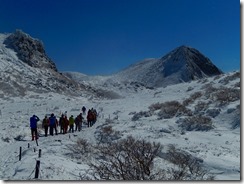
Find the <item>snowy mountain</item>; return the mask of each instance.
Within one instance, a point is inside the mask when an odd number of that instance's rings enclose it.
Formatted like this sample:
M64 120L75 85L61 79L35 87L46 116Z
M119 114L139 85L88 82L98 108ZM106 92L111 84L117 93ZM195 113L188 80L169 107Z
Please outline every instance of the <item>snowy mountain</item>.
M69 95L84 95L97 96L89 86L88 87L74 81L58 72L54 62L46 55L42 42L37 39L33 38L27 34L19 30L14 33L10 34L0 34L0 97L19 96L24 96L30 92L41 93L52 92Z
M142 83L147 86L152 87L160 87L179 83L184 82L189 82L189 81L203 78L221 74L222 72L206 57L197 50L186 46L182 46L175 49L167 54L163 57L159 59L146 59L131 66L115 75L115 77L120 78L123 80L132 81L136 81Z

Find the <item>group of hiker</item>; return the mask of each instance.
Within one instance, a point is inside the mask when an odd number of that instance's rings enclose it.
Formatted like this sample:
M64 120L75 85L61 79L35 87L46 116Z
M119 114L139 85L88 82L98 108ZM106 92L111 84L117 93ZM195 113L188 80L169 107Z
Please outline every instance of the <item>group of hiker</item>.
M86 118L86 121L84 117L83 119L83 114L85 117L86 113L86 109L83 105L82 110L82 112L75 117L72 114L68 119L67 115L67 111L61 115L59 119L52 113L49 118L46 114L42 122L42 129L43 127L45 133L45 137L49 136L48 135L48 131L49 129L49 134L53 136L54 134L58 135L58 127L60 127L59 133L62 134L70 133L74 133L74 131L81 131L82 127L82 124L87 124L87 128L93 126L97 119L97 111L93 108L88 110ZM34 115L30 118L30 126L31 130L32 142L35 138L36 141L38 139L37 124L38 120L39 122L40 120L38 116Z

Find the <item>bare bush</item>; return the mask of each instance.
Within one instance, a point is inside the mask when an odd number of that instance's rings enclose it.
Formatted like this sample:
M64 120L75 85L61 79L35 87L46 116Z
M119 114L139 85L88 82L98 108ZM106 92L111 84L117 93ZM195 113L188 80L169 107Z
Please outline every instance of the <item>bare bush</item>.
M214 118L220 114L221 110L222 109L217 108L219 109L208 109L206 112L207 115L213 118Z
M208 177L207 172L202 166L202 164L203 160L192 156L192 155L186 152L181 150L177 150L173 145L171 145L167 153L167 160L174 164L177 167L175 168L171 168L170 173L171 173L170 180L213 180L213 176L209 176Z
M229 76L227 76L219 81L219 83L221 83L225 85L229 83L229 82L234 80L238 78L240 78L240 72L235 72L235 73Z
M174 165L174 167L170 166L170 169L166 170L157 168L154 167L155 159L161 157L162 159L161 151L163 146L158 143L154 143L148 142L144 140L136 140L130 136L125 139L120 140L109 145L107 144L103 144L96 147L94 154L95 159L89 162L88 164L90 167L89 173L93 179L100 180L130 180L128 181L137 180L209 180L214 178L208 175L207 171L203 167L203 160L195 157L188 153L180 150L177 150L174 146L170 146L169 150L165 153L163 157Z
M204 116L200 115L196 115L191 117L183 118L179 119L176 123L178 123L181 128L186 131L194 131L192 130L199 131L208 131L214 128L213 127L213 126L211 118Z
M237 100L240 100L240 89L236 89L223 87L219 89L214 93L212 94L212 98L213 100L218 102L220 106L224 105L229 104L227 103L233 102Z
M240 86L240 82L238 82L234 84L235 89L236 88L239 88Z
M119 139L122 136L120 131L115 131L112 127L111 125L101 125L103 126L98 126L96 131L95 132L95 136L98 141L98 144L110 144L115 140Z
M92 146L90 145L86 139L78 139L76 142L76 144L70 145L68 145L69 150L73 151L72 152L71 156L74 158L79 159L83 158L81 157L86 157L91 151L92 150Z
M184 100L182 104L184 105L182 106L187 106L192 103L197 99L201 97L203 94L200 92L196 92L192 94L190 94L192 95L188 98Z
M139 112L134 114L131 120L134 121L136 121L143 117L148 117L152 116L152 113L149 111L141 111Z
M211 84L207 84L205 85L201 88L201 89L205 91L204 95L208 98L210 97L212 93L216 92L216 91L219 89L215 87Z
M208 107L208 103L207 103L203 101L198 101L198 102L195 106L195 113L197 114L202 111L205 111Z
M164 106L164 103L160 103L158 102L153 104L148 107L150 111L156 111L160 109Z
M182 115L184 114L188 114L190 115L191 113L192 112L180 103L177 101L170 101L168 102L163 103L160 110L158 114L160 120L161 119L165 119L174 118L172 117Z
M3 142L5 142L10 143L11 139L8 137L2 138L4 137L1 138Z
M162 179L163 175L162 174L153 172L153 164L154 160L157 156L162 146L159 144L147 142L144 140L136 140L131 137L113 143L109 145L101 145L97 147L95 155L96 155L97 159L90 163L89 165L92 169L94 179L103 180L149 180Z

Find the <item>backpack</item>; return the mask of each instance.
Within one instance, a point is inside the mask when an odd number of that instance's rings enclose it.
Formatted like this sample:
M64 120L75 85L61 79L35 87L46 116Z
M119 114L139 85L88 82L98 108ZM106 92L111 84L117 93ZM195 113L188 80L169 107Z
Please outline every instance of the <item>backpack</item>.
M50 126L55 126L56 121L56 117L54 116L49 118Z
M44 120L43 118L43 126L48 126L49 125L49 121L46 117Z

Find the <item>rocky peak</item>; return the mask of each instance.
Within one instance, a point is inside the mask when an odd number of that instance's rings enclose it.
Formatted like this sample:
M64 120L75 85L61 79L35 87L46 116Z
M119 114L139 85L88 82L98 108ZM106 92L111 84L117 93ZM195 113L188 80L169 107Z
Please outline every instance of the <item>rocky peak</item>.
M43 44L40 40L32 38L32 37L20 30L16 30L15 32L11 34L5 39L4 44L9 48L13 49L17 54L20 60L21 60L29 65L29 66L37 68L49 68L55 71L57 71L57 69L55 63L46 55L45 50Z

